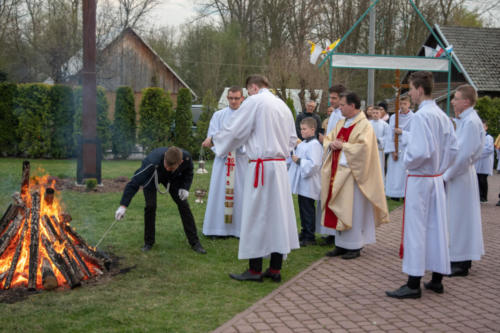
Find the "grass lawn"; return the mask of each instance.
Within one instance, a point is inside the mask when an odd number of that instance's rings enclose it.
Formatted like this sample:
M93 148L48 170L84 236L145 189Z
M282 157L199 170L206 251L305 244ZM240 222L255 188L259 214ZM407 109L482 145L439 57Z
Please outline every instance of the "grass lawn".
M1 304L0 330L7 332L206 332L216 328L266 295L280 285L269 281L262 283L242 283L230 279L227 274L231 272L239 273L247 268L248 261L237 261L238 243L237 239L211 240L200 235L206 204L194 203L194 188L208 188L210 176L195 174L189 200L197 225L201 241L208 254L200 255L191 250L185 237L176 207L171 198L159 195L158 200L156 235L156 244L149 253L139 251L143 244L143 216L144 200L141 192L137 194L127 211L125 219L117 223L100 246L102 250L112 252L121 258L121 267L137 266L128 273L116 275L104 283L89 285L71 290L42 292L32 295L25 300L12 304ZM73 216L72 226L92 245L96 243L113 220L122 193L82 193L67 191L60 194L67 211ZM19 190L22 163L21 159L0 158L0 214L4 212L10 202L11 193ZM282 273L285 282L323 256L327 248L318 246L309 246L292 252L284 263ZM76 177L76 160L31 160L32 175L39 167L52 175L60 177ZM130 177L140 165L140 161L102 161L102 178ZM400 204L389 200L390 210Z

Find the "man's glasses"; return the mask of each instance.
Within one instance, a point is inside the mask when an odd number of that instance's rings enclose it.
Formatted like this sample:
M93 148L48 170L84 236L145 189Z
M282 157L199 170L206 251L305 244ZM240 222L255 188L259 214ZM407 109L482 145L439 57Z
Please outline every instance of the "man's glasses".
M229 97L226 99L231 100L236 100L234 101L241 99L241 97Z

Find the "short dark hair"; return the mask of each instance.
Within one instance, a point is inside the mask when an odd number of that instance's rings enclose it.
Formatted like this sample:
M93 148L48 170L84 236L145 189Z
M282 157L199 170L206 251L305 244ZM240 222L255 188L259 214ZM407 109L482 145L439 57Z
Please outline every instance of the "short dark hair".
M386 102L385 101L381 101L376 105L379 107L383 109L384 109L385 112L387 112L388 108L388 106Z
M269 81L265 76L258 74L254 74L249 76L248 76L246 80L246 87L247 87L252 84L256 84L259 88L263 88L263 87L267 88L270 86Z
M456 91L460 91L463 98L467 99L470 101L471 105L475 105L478 97L477 94L476 90L470 85L466 84L462 85L456 88Z
M329 93L337 93L339 96L347 90L346 87L341 84L336 84L338 85L334 85L328 89Z
M164 161L167 166L173 166L179 163L182 159L183 154L181 149L177 147L173 146L169 148L168 149L164 155Z
M426 71L417 71L419 72L414 72L410 75L409 80L415 88L417 88L422 87L426 96L430 96L432 94L434 81L433 83L433 76L432 72Z
M302 119L300 123L300 125L305 125L311 128L317 129L317 122L314 118L310 117L305 117L307 118Z
M410 102L410 97L407 95L402 95L401 97L400 95L399 101L406 101Z
M243 89L239 86L233 86L229 88L228 93L231 92L233 93L240 92L240 93L243 97Z
M359 96L354 92L346 91L341 94L340 97L345 97L346 99L347 104L354 104L354 105L356 109L360 109L361 103Z

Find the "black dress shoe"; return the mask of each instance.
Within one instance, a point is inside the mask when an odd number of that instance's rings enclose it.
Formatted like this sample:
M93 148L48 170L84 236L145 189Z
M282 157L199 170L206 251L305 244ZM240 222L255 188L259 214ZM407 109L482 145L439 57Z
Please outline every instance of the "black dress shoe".
M196 252L200 254L205 254L207 253L205 249L202 247L201 243L197 242L199 243L197 243L193 245L192 244L192 249Z
M144 252L147 252L151 250L152 249L152 245L147 244L143 244L145 245L140 249Z
M469 274L469 270L468 269L456 266L454 268L452 265L451 274L450 273L449 277L455 277L460 276L464 277L468 275Z
M262 274L253 274L248 270L240 274L236 274L230 273L229 276L233 279L240 281L246 281L263 282Z
M316 240L314 239L310 240L304 239L302 241L301 239L299 243L301 247L305 247L309 245L316 245Z
M278 283L281 282L281 274L279 273L271 273L269 267L262 275L263 278L269 278L273 281Z
M335 247L335 249L326 253L326 256L331 257L339 256L344 254L347 253L347 250L343 248L339 247Z
M386 291L386 295L390 297L401 299L405 299L409 298L412 299L416 299L421 297L421 290L420 288L416 289L413 289L409 288L406 284L400 287L400 288L393 291Z
M431 290L437 293L441 294L444 292L444 288L442 283L435 283L431 281L424 283L425 290L426 289Z
M323 237L321 238L321 242L318 244L321 246L327 246L334 245L335 243L335 236L333 235L328 235L330 236Z
M496 206L500 206L500 200L499 200L496 205Z
M343 254L341 258L346 260L353 259L354 259L360 256L360 250L349 250L344 254Z

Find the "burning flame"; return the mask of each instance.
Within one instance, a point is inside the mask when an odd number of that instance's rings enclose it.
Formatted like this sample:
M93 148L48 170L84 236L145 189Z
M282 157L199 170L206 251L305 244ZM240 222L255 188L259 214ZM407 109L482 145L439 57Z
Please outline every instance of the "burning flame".
M70 223L65 219L63 206L59 198L59 194L55 189L55 180L49 175L31 178L29 186L22 189L21 198L25 206L23 219L17 232L10 240L9 244L0 256L0 289L23 287L28 287L30 258L30 251L33 251L31 241L33 232L37 232L32 223L38 223L38 256L36 264L36 289L44 288L43 275L44 271L43 264L46 264L57 280L57 286L68 286L69 282L53 259L56 253L67 262L69 268L73 267L79 272L81 280L86 280L92 276L102 273L100 265L77 252L78 241L71 233L67 232ZM37 195L39 195L39 213L32 207L34 200L38 200ZM50 250L45 247L44 240L50 240ZM6 286L6 280L10 273L11 277L10 286ZM5 227L0 233L0 237L9 229ZM16 265L12 274L12 267L14 261ZM17 253L18 259L14 260ZM11 223L21 215L18 215Z

